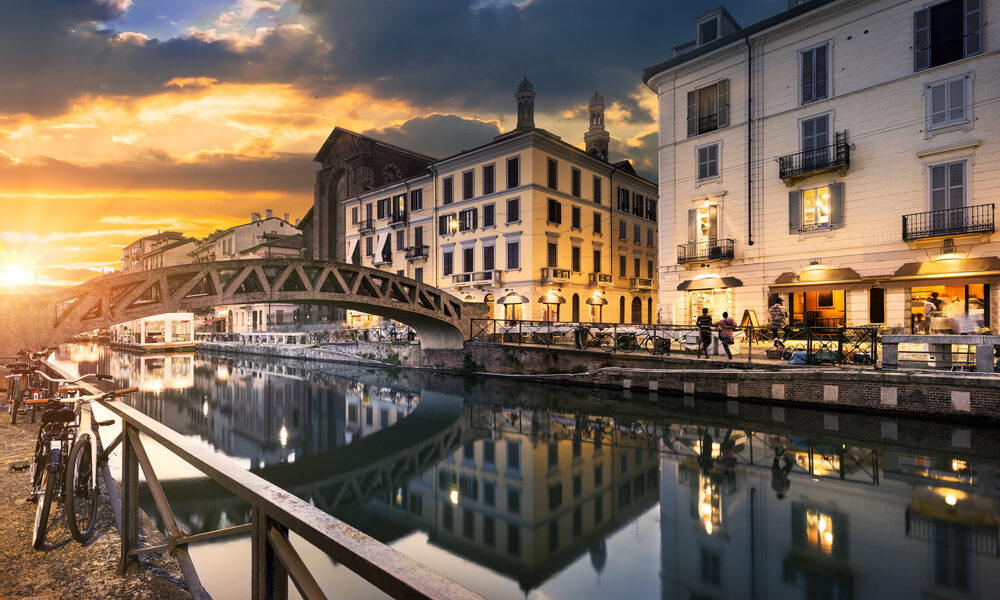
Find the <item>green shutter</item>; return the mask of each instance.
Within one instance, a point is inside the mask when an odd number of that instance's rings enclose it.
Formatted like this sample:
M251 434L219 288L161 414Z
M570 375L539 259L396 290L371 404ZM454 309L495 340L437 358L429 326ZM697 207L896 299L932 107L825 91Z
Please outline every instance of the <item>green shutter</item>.
M696 89L688 92L687 97L688 110L687 113L687 133L688 137L692 137L698 134L697 94Z
M836 228L843 227L844 221L844 182L833 183L829 186L830 194L830 228Z
M788 216L789 220L789 233L797 234L801 229L801 191L789 191L789 212Z

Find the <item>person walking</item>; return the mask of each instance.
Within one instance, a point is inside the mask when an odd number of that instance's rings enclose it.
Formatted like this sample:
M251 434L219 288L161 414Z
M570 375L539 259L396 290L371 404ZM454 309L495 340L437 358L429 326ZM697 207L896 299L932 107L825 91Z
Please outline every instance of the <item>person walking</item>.
M707 359L708 357L708 350L712 337L711 330L713 325L713 321L709 315L709 308L702 308L702 314L695 320L699 330L699 342L697 356L699 359L703 351Z
M732 360L733 356L729 346L734 343L734 330L737 325L735 320L729 316L727 311L722 313L722 319L712 325L718 328L718 338L729 360Z
M768 313L769 317L769 324L771 328L775 347L784 347L784 339L787 335L788 312L783 305L783 301L779 296L775 302L769 309ZM779 339L779 329L782 333Z

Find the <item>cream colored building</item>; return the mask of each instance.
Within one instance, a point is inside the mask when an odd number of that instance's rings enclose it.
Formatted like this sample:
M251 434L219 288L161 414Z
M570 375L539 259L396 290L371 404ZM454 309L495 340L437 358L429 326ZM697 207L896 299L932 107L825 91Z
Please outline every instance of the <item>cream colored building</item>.
M402 274L434 285L468 301L488 302L497 318L540 320L629 322L657 322L655 280L657 264L656 186L637 174L628 161L607 162L609 135L604 127L604 101L598 93L590 101L590 125L583 150L533 125L534 90L526 79L517 91L518 127L484 145L428 164L426 173L401 179L344 200L346 261Z
M996 102L1000 83L1000 2L995 0L901 1L875 0L790 0L787 11L742 29L722 7L696 18L696 41L677 47L672 58L645 70L643 80L659 96L660 300L664 321L689 322L701 307L732 312L738 320L747 308L765 323L767 307L780 295L795 322L816 325L899 324L906 332L922 328L923 304L933 291L949 301L932 322L932 330L972 331L997 323L1000 243L994 232L994 208L1000 187L1000 105Z

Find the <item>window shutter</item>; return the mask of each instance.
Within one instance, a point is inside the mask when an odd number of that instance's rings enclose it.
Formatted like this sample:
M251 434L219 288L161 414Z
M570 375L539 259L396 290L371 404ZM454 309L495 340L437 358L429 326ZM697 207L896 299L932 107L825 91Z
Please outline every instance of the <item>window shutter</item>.
M948 84L949 92L948 106L949 110L948 121L951 123L959 123L966 120L965 106L969 103L966 97L966 82L970 76L968 76L952 81Z
M723 128L728 126L729 122L728 82L728 79L723 79L717 84L718 88L718 128Z
M965 0L964 31L965 56L970 56L982 52L981 33L981 0Z
M814 54L815 61L814 74L815 81L814 90L814 100L824 99L828 97L827 86L827 54L828 46L824 45L815 49Z
M695 242L698 240L697 231L697 209L689 209L688 214L688 242Z
M844 217L844 182L833 183L829 186L831 207L830 205L830 228L836 228L843 227Z
M813 59L815 50L810 50L801 53L801 79L800 83L801 87L801 100L802 104L806 104L815 100L813 93L814 86L813 83L814 72L813 67Z
M930 9L923 9L914 13L914 71L920 71L929 68L930 64ZM968 38L965 43L968 45Z
M929 121L928 128L936 127L945 124L947 120L947 101L946 84L927 85L926 92L927 96Z
M718 240L718 205L713 205L709 207L709 238L713 240Z
M448 229L447 215L439 216L439 235L444 235L447 233Z
M479 213L478 209L473 208L472 211L471 228L474 229L478 228L478 213Z
M692 137L698 134L697 96L697 90L688 91L687 98L688 109L687 116L687 133L688 137ZM619 206L620 204L620 191L619 193Z
M801 191L789 191L789 233L798 233L801 229Z
M832 549L834 556L844 559L848 558L849 539L848 522L846 515L839 513L832 513L832 524L835 537Z

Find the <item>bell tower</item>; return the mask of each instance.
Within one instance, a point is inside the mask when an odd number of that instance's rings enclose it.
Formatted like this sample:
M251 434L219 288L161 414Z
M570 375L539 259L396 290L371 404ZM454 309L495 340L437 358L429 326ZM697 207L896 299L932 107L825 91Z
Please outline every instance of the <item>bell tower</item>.
M532 85L529 80L525 77L519 85L515 97L517 104L517 112L518 116L517 123L517 129L534 129L533 113L535 93Z
M589 128L584 137L586 151L590 154L604 161L608 161L609 151L610 136L604 126L605 103L603 98L597 91L590 100L589 111Z

